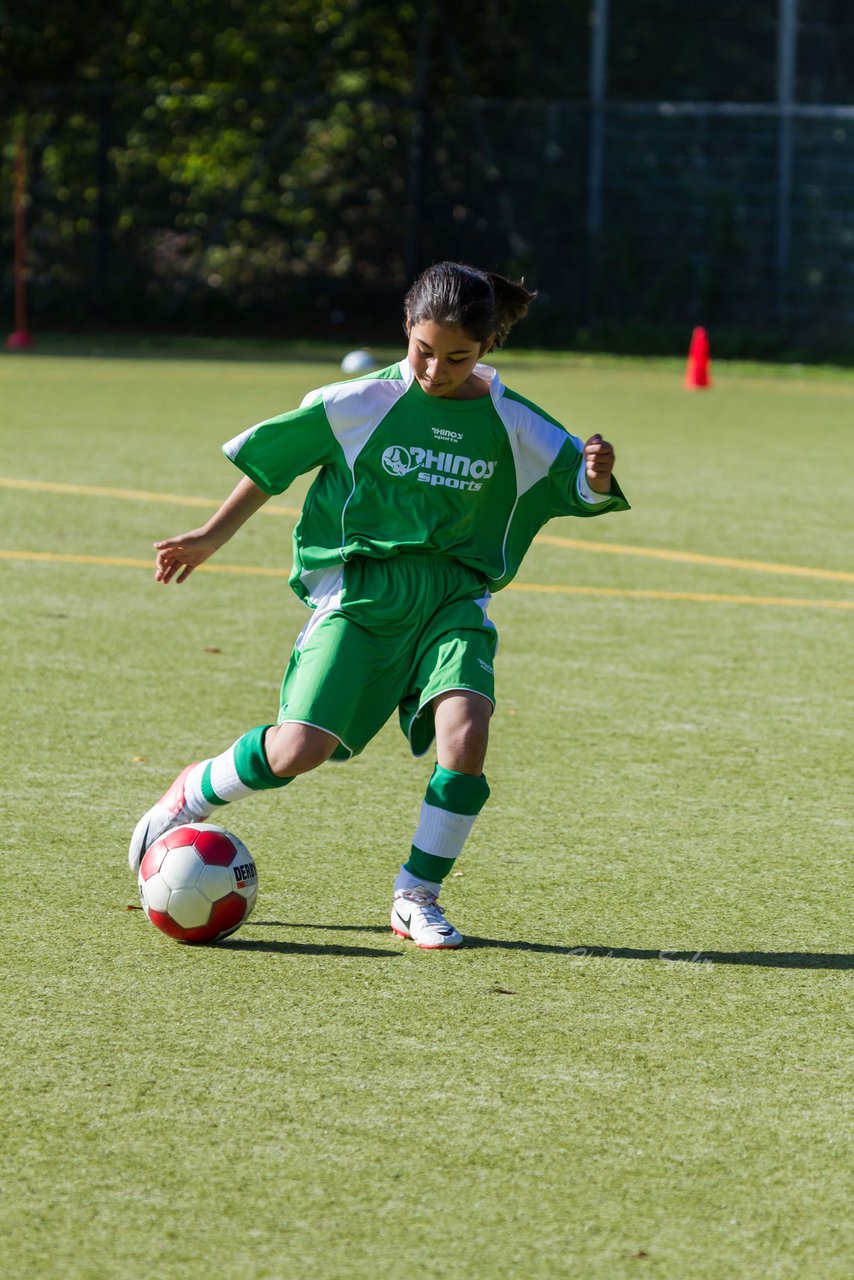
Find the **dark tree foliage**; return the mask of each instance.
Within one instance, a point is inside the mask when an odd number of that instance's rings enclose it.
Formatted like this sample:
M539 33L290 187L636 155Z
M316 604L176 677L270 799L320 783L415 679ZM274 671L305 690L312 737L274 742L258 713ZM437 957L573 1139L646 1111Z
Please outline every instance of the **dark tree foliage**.
M461 92L458 60L463 65L467 90L488 97L580 97L587 91L587 0L483 0L482 4L452 0L262 0L149 0L143 5L127 0L105 3L89 0L60 3L55 0L17 0L0 9L0 78L21 83L121 80L126 86L174 87L226 86L248 92L261 87L286 94L325 93L340 91L372 93L411 93L417 73L415 64L421 28L430 28L431 83L439 91Z
M622 316L638 305L679 322L691 307L755 323L773 294L776 131L770 117L748 126L701 114L692 122L627 108L639 102L774 103L778 0L721 0L691 7L682 0L610 0L604 202L607 231L593 247L587 231L591 0L121 0L0 0L0 208L10 209L15 138L25 130L28 144L31 308L36 315L155 322L246 323L323 330L358 305L384 314L412 272L438 257L458 257L526 276L541 292L537 315L561 314L569 325L608 305ZM844 119L799 125L794 160L817 171L815 180L796 180L799 285L830 315L839 281L835 254L851 207L827 176L845 169L853 125ZM854 99L854 17L850 0L800 0L795 93L803 103L850 102ZM12 219L0 220L0 254L10 261Z
M33 291L35 304L55 309L66 299L111 312L125 301L140 315L204 309L207 317L246 308L275 313L284 295L303 296L327 315L351 279L395 289L430 249L430 237L416 226L438 190L452 196L450 221L465 242L468 225L486 249L485 220L502 237L508 216L498 165L503 124L470 101L583 97L586 90L587 4L486 0L482 5L376 0L150 0L146 3L30 0L7 7L0 20L0 111L26 122L30 145ZM472 191L485 184L505 210L493 219L474 216ZM456 154L470 157L460 172Z

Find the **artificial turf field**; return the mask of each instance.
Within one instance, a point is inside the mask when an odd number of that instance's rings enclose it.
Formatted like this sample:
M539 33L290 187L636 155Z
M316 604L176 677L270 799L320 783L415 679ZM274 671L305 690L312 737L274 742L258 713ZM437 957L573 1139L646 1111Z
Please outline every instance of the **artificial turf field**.
M617 444L617 472L634 510L593 521L553 521L491 613L499 628L498 703L487 770L493 793L442 900L468 942L458 953L423 953L388 931L390 881L407 851L431 761L413 762L394 723L359 757L222 812L259 863L256 914L236 936L215 948L183 948L155 932L139 910L125 852L132 825L185 763L224 748L246 728L275 718L280 674L305 612L286 586L293 515L305 486L274 501L184 587L154 586L151 541L200 523L237 479L219 443L339 375L330 359L248 359L247 350L201 346L192 357L88 355L45 343L37 355L0 357L4 758L2 773L2 1271L7 1277L76 1280L463 1278L467 1279L849 1280L852 1270L850 1147L851 1062L850 759L854 375L716 365L712 391L685 393L679 363L502 355L506 380L584 436L600 430Z

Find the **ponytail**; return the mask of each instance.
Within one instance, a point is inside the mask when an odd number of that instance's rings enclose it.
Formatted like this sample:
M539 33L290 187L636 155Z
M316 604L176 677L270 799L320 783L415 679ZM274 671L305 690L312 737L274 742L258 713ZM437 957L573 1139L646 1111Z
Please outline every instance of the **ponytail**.
M497 273L487 272L486 274L493 288L495 300L496 323L494 348L500 347L514 325L526 316L530 305L536 297L536 291L530 292L521 281L513 281Z
M482 345L492 339L492 348L500 347L515 324L525 316L537 293L528 290L522 282L513 281L501 275L458 263L442 262L426 269L410 288L404 300L407 329L413 324L429 321L443 326L460 328L473 340Z

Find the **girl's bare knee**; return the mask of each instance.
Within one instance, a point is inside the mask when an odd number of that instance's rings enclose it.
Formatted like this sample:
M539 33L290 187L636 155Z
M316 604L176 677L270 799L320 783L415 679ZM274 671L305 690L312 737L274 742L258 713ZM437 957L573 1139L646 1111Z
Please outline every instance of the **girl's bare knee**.
M270 768L277 777L293 777L310 771L328 760L338 744L338 739L331 734L314 726L291 722L275 726L267 731L264 746Z
M488 744L488 734L475 726L465 726L452 735L442 744L438 751L439 762L445 767L458 772L479 775L482 771Z
M484 696L471 692L455 692L436 699L434 706L436 727L437 759L440 765L453 771L477 775L482 772L488 744L489 728L492 705Z

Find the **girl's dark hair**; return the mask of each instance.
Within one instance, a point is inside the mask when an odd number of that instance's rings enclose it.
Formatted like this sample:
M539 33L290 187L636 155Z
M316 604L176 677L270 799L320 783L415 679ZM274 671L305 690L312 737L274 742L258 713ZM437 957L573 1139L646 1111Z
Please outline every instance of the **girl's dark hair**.
M442 262L427 268L414 283L405 296L404 305L408 325L428 321L446 326L460 328L473 340L482 345L494 335L493 348L500 347L515 324L524 317L536 295L519 282L460 263Z

